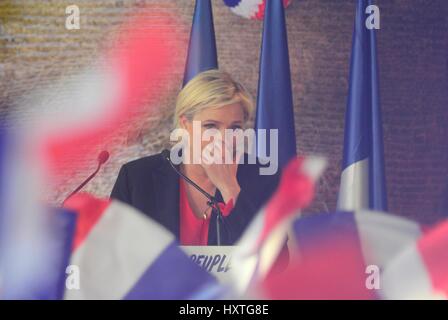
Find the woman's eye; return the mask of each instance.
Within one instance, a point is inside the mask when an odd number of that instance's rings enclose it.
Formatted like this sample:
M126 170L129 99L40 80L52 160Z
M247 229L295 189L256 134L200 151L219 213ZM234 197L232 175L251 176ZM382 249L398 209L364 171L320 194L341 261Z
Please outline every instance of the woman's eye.
M203 127L207 129L215 128L215 125L213 124L204 124Z
M236 126L232 126L231 129L234 130L241 129L243 128L239 125L234 125Z

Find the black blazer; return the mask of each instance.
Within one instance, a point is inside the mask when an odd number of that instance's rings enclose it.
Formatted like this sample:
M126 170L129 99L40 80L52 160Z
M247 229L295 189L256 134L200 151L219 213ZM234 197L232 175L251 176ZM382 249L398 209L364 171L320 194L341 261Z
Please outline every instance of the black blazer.
M132 161L122 166L110 197L118 199L135 207L168 229L179 239L180 222L179 205L179 177L167 161L159 154L157 154ZM265 204L278 186L280 174L270 175L259 175L259 169L262 165L257 160L257 164L248 164L246 154L244 164L239 164L237 171L237 177L241 190L230 216L224 217L224 222L221 226L222 245L234 245L260 208ZM208 245L216 245L217 241L216 228L216 213L212 211L209 230ZM218 189L215 195L222 202L222 197Z

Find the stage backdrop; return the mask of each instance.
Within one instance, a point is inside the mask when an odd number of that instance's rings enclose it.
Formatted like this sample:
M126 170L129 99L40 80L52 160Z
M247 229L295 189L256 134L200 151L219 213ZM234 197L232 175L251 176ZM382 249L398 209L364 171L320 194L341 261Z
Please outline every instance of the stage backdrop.
M108 196L121 165L130 160L157 152L167 146L175 97L182 81L194 3L190 0L164 1L110 0L49 1L32 0L22 1L2 0L0 4L0 108L2 118L6 118L11 109L16 108L19 115L27 116L27 110L20 110L20 99L26 92L53 84L58 80L88 65L97 58L97 53L115 44L111 41L107 41L127 15L145 4L149 4L162 11L173 12L179 16L173 26L187 31L177 40L182 50L174 53L174 73L166 75L166 82L159 83L161 95L156 106L149 106L142 111L141 121L110 144L98 147L110 150L111 158L95 180L85 189L99 196ZM383 115L386 171L390 211L426 223L434 222L443 217L439 208L448 178L448 83L447 79L448 33L446 17L448 13L448 0L378 0L381 11L381 29L378 33L378 48L381 98ZM330 166L319 186L317 197L309 212L335 210L341 166L343 135L354 12L354 0L294 0L286 10L294 101L297 149L300 154L318 153L328 156ZM219 0L213 0L213 8L217 46L220 67L245 84L255 98L258 78L258 64L262 23L235 15ZM83 163L83 169L72 173L67 162L67 174L73 175L48 199L57 204L96 167L96 155L92 155L92 161ZM81 11L81 30L65 30L65 7L76 3Z

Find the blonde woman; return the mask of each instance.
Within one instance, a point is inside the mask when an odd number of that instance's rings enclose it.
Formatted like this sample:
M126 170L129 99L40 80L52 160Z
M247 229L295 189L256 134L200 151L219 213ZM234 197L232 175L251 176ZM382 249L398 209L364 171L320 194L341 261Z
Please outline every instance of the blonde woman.
M156 154L127 163L121 169L112 192L111 197L125 202L135 207L164 226L174 234L182 245L216 245L217 241L216 223L217 213L208 206L206 198L200 192L180 178L163 156ZM247 154L243 154L243 161L237 162L237 154L233 153L234 161L221 163L189 161L180 162L176 168L206 191L222 202L223 214L223 223L221 229L221 244L232 245L237 241L253 217L276 189L279 175L260 175L260 163L248 164ZM209 70L196 76L181 90L177 98L174 119L175 128L183 130L189 138L186 143L184 153L194 154L194 149L203 151L211 142L201 142L200 146L194 146L194 129L213 130L225 138L225 130L245 129L255 105L246 89L228 74L218 70ZM215 140L223 149L222 141Z

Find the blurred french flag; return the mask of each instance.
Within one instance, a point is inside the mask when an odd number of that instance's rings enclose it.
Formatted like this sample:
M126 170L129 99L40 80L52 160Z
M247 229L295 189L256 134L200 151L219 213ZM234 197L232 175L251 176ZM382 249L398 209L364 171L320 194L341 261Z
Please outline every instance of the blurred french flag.
M299 218L293 222L294 245L292 246L294 254L287 270L281 274L272 274L257 285L256 290L263 292L263 297L271 299L329 299L333 300L350 299L448 299L448 256L446 249L448 242L448 225L446 221L428 229L411 220L386 213L367 211L325 213Z
M76 216L65 209L59 208L50 208L42 205L40 199L42 190L39 177L41 173L35 162L36 158L31 157L23 142L23 137L11 130L2 129L0 135L0 295L0 299L57 299L62 295L64 284L64 271L69 257L69 251L74 230Z
M261 282L274 268L277 263L287 263L282 255L288 236L291 224L313 200L315 184L326 167L326 159L319 157L296 157L291 159L282 172L281 180L278 188L266 205L260 210L242 236L238 241L232 262L232 275L234 279L234 290L239 294L248 294L256 283Z
M212 292L217 286L217 280L194 262L179 248L174 236L161 226L130 206L115 200L105 200L97 199L87 194L80 194L72 197L64 204L68 208L77 212L78 219L70 261L70 265L75 267L74 277L79 270L79 287L76 283L77 279L73 279L73 289L68 286L63 299L192 299L201 292Z
M390 262L383 272L383 280L384 284L381 291L382 297L386 299L438 299L448 300L448 222L445 220L425 232L425 234L406 248Z
M65 203L66 209L39 210L44 219L26 223L20 220L24 217L34 217L26 212L7 214L7 225L11 232L2 233L0 274L2 281L0 285L0 298L5 299L47 299L51 300L68 299L152 299L179 299L218 298L225 292L216 279L190 259L178 246L173 235L162 227L129 205L113 200L100 200L88 194L77 194Z
M147 10L141 9L118 30L114 47L98 57L98 63L48 88L42 88L27 95L19 102L31 115L26 119L19 118L10 126L16 129L1 146L0 261L0 296L6 299L166 299L198 297L194 289L204 286L201 297L211 297L209 293L214 291L214 278L194 264L174 243L174 238L166 231L132 208L113 201L103 201L84 195L71 198L66 208L49 209L44 203L55 186L67 180L67 164L73 165L73 171L79 168L81 161L107 142L111 142L124 123L134 123L149 99L153 102L165 92L150 84L159 82L172 68L173 52L177 52L176 40L180 33L171 28L174 16L148 6Z

